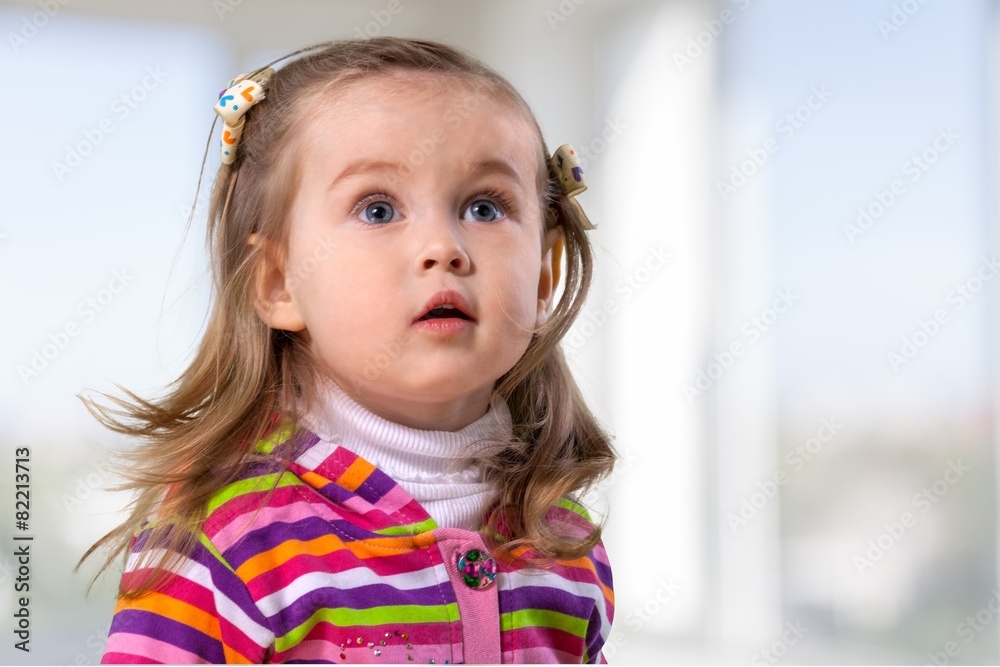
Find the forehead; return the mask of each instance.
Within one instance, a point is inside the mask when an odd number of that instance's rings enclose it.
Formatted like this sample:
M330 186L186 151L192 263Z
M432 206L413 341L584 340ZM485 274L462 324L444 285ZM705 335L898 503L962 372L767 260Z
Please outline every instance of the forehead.
M499 91L494 83L467 76L407 71L400 71L359 78L333 85L305 102L297 139L304 161L310 165L363 158L399 163L409 173L435 159L462 166L493 159L502 159L512 164L522 175L526 185L539 187L547 175L544 171L542 140L528 111Z

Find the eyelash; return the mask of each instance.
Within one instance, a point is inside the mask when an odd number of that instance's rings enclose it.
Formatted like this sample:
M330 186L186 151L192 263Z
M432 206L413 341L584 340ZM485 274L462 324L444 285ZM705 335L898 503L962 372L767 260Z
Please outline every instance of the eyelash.
M469 199L467 206L481 199L487 199L498 205L504 217L509 216L514 207L514 201L508 196L495 190L490 189L482 192L474 197ZM381 201L385 201L391 204L398 210L399 206L397 200L387 193L381 192L377 192L366 196L358 202L352 210L351 215L356 216L360 214L370 203ZM375 223L367 223L373 226L382 226Z

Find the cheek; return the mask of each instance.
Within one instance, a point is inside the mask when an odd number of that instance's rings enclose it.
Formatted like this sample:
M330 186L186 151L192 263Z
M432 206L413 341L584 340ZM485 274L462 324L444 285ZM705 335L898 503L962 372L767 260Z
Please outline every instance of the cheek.
M529 254L526 259L512 263L506 267L500 279L504 284L504 289L499 291L503 296L503 308L511 320L520 327L533 327L537 311L538 280L540 272L541 261Z

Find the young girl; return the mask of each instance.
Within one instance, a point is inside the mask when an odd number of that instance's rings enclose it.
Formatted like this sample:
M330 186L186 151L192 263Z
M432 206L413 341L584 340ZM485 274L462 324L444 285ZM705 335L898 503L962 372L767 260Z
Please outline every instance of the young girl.
M296 60L231 81L215 107L222 120L222 164L211 196L209 235L217 293L206 334L190 367L161 400L112 399L118 408L89 404L105 426L143 439L128 475L138 495L129 519L95 545L127 559L104 662L214 662L471 663L600 662L614 612L611 573L597 527L574 499L609 471L615 460L609 437L584 404L558 344L584 303L592 272L587 218L571 197L582 189L580 165L566 147L550 159L532 112L506 80L468 56L433 42L384 38L317 45L293 54ZM564 294L554 303L563 251L567 255Z

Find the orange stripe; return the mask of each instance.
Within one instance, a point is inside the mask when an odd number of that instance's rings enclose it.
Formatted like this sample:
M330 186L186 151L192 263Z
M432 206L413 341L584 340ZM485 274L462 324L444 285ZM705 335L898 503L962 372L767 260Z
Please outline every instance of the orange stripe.
M321 488L330 483L330 480L314 472L306 471L299 475L302 480L317 489Z
M122 609L131 609L148 611L173 620L200 631L217 640L222 641L219 620L211 614L195 606L162 593L156 592L151 592L138 599L128 600L120 600L116 609L116 613Z
M326 556L346 548L357 557L362 559L383 555L391 555L391 552L403 552L415 548L413 536L394 536L344 543L340 538L333 535L324 535L308 541L290 539L271 549L252 557L235 570L237 574L243 581L249 582L260 575L282 565L293 557L301 555Z
M138 599L119 599L115 610L115 614L124 609L131 609L147 611L171 619L202 632L221 643L227 663L252 664L252 660L224 642L221 636L221 626L218 618L210 613L188 603L159 592L151 592Z
M254 664L251 660L227 644L223 644L223 648L226 662L228 664Z
M236 569L237 575L244 581L249 582L261 574L280 566L290 559L298 555L306 555L323 556L331 554L344 548L344 541L333 535L325 535L312 540L305 541L290 539L271 549L256 555L246 561Z
M375 469L374 465L358 457L348 468L336 482L349 491L354 492L362 485Z
M589 558L585 556L577 559L564 561L557 561L570 567L581 568L589 572L594 574L594 580L601 588L605 598L613 602L614 598L613 590L603 583L597 574L595 563Z

